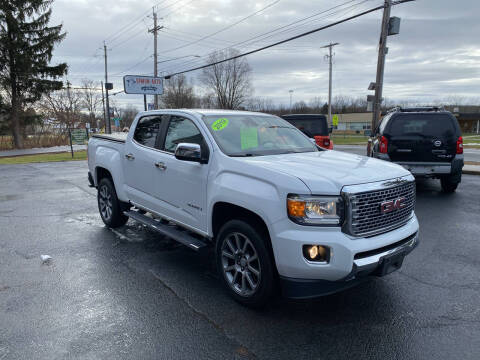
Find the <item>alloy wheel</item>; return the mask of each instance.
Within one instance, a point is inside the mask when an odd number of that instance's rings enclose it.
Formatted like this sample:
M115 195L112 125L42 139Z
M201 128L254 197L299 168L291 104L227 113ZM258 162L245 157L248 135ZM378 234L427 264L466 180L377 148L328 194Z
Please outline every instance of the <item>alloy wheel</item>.
M251 241L243 233L234 232L224 238L221 250L221 257L224 276L231 288L240 295L247 297L253 295L257 290L259 286L261 278L261 267L257 252Z
M99 199L100 211L102 215L105 220L110 220L112 215L113 209L112 200L112 196L109 189L106 185L102 185L100 189L99 194Z

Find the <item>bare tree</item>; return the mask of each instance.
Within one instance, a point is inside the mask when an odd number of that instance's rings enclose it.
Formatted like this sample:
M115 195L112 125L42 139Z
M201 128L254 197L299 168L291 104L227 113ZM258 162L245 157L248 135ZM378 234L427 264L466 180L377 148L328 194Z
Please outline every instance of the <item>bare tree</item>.
M274 112L276 109L274 102L270 99L262 97L250 97L246 105L246 109L253 111L256 111L270 113Z
M81 121L82 115L81 117L82 103L80 93L79 91L68 88L50 93L44 94L38 104L38 108L45 118L49 119L53 123L57 124L61 129L65 129L75 127L77 123Z
M196 105L197 107L207 109L216 107L216 98L214 93L210 92L206 94L197 98Z
M97 119L98 111L101 106L101 96L98 91L99 83L89 79L83 79L81 83L82 90L79 95L80 95L82 108L87 111L89 120L91 127L97 127Z
M201 81L207 88L215 93L216 100L218 108L227 109L237 109L241 107L252 94L252 89L250 81L251 69L245 57L242 57L204 68L200 78ZM238 55L240 51L233 49L228 50L211 54L208 59L208 63L213 63Z
M306 101L301 100L301 101L296 102L293 104L293 108L292 112L300 114L307 113L311 112L308 106L305 102Z
M128 129L131 125L136 115L138 114L139 110L135 107L134 106L129 104L125 107L116 107L115 110L116 114L120 119L120 126L123 130L126 126Z
M166 108L191 108L195 106L196 99L193 91L193 87L189 83L185 75L181 74L170 78L166 84L166 90L163 99L164 104Z

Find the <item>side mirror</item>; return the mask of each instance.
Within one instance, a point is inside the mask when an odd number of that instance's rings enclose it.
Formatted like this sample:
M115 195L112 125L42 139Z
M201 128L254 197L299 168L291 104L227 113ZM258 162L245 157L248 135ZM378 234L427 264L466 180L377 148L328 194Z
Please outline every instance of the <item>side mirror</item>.
M329 133L331 134L333 131L333 127L329 127Z
M203 163L207 162L202 158L202 153L201 148L199 144L191 143L179 143L176 148L175 153L175 157L179 160L195 162Z

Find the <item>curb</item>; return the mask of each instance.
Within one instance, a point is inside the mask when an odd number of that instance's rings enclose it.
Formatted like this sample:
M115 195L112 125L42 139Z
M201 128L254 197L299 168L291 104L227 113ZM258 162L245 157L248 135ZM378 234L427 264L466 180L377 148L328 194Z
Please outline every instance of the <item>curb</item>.
M480 175L480 170L462 170L462 174L475 175Z

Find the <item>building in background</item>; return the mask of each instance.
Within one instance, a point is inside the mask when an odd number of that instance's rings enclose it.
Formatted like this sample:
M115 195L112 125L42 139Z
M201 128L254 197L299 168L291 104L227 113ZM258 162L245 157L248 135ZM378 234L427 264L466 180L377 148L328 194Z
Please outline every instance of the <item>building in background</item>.
M335 132L358 133L364 133L364 131L371 129L371 123L372 113L347 113L345 114L335 114L338 118L338 126L334 130Z
M458 112L460 113L455 113L453 114L457 119L462 132L463 133L474 133L479 134L480 132L480 112L472 113L466 113Z

